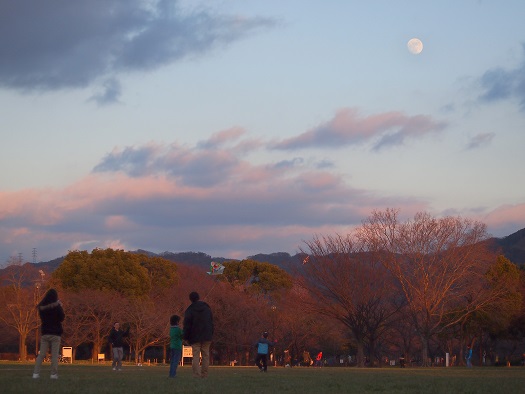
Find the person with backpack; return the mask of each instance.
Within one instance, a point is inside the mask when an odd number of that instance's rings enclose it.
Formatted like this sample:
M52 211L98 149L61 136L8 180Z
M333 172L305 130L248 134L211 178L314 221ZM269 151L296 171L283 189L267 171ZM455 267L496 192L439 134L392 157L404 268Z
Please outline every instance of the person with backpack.
M272 342L268 340L268 332L263 332L262 337L256 342L255 347L257 350L257 354L255 362L261 373L262 372L267 372L267 363L268 359L269 351L273 346Z

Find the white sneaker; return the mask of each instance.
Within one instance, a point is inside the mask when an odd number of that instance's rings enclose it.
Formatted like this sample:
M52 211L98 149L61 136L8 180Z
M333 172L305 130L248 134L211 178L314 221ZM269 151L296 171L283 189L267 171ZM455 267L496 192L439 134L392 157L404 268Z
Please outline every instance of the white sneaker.
M114 366L113 371L116 371L116 368Z
M40 377L39 374L33 373L33 376L31 376L35 379L39 378Z
M49 377L52 379L58 379L58 374L53 374Z

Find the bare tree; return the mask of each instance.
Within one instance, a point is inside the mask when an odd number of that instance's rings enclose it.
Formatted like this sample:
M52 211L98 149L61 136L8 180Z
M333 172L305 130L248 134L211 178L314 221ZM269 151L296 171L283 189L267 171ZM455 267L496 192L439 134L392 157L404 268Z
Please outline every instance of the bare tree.
M39 281L39 274L29 263L21 264L21 262L12 260L9 266L4 271L4 275L0 280L2 287L0 287L0 304L5 312L0 314L0 320L7 326L15 329L19 336L19 359L25 361L27 358L27 349L26 342L31 331L38 329L39 319L36 304L40 301L39 298L38 288L33 285Z
M66 318L64 324L64 342L68 343L73 347L78 347L81 343L92 343L92 359L94 359L103 348L105 341L114 322L119 321L125 308L126 301L122 295L115 291L104 291L89 289L83 289L76 292L69 292L65 293L65 300Z
M138 356L141 355L143 360L144 353L147 348L153 346L161 346L169 331L169 319L159 319L155 305L152 299L148 297L143 297L130 300L129 304L125 311L125 325L129 325L131 329L130 337L130 341L135 351L135 361L138 362Z
M278 350L284 353L285 349L289 351L293 361L298 359L304 350L310 348L318 346L318 337L325 335L329 335L329 330L323 330L327 323L324 317L312 312L308 305L312 305L313 301L308 299L314 297L309 291L304 288L296 285L282 301L279 306L279 331L281 335L278 338ZM322 335L319 331L323 331Z
M429 340L444 329L460 322L469 314L487 300L472 294L473 283L481 283L487 280L484 276L492 260L492 254L487 251L484 241L487 237L486 226L480 222L454 217L435 218L426 213L417 213L412 221L399 222L397 210L389 209L383 212L374 212L357 231L358 237L366 246L367 250L375 253L376 257L396 278L407 302L412 322L421 340L423 365L428 363Z
M357 354L358 366L365 366L364 348L368 346L371 358L375 358L377 341L387 328L389 321L396 312L395 300L399 300L390 275L381 264L374 260L370 254L362 253L361 249L351 235L343 236L334 236L316 237L311 241L305 242L309 250L309 255L297 271L297 283L313 295L305 300L308 309L325 317L339 321L350 330L357 345Z

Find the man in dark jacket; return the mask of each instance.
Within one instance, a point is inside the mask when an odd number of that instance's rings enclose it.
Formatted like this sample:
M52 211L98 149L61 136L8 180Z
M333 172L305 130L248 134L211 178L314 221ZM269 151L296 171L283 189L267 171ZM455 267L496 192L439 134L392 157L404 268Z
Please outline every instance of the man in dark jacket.
M112 345L113 359L112 365L113 369L118 371L121 370L122 366L123 353L124 337L129 336L129 325L126 331L120 330L120 323L116 322L110 333L109 338L109 342Z
M62 323L65 317L61 302L58 299L58 295L56 289L49 289L44 296L42 300L37 306L41 322L41 335L40 351L37 357L33 374L33 378L39 378L42 362L47 353L48 349L51 349L51 379L58 379L57 369L58 371L58 358L60 349L61 337L63 332Z
M192 355L193 353L192 365L193 377L199 377L206 378L208 374L210 346L214 330L213 319L211 309L208 304L200 300L198 292L192 292L189 296L191 304L185 311L183 326L184 339L192 346ZM199 365L200 357L202 357L202 365Z

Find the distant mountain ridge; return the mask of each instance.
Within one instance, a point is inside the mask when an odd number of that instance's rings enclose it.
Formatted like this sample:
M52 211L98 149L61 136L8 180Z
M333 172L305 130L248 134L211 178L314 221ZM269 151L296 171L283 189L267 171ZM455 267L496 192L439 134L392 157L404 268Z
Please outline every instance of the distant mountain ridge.
M525 228L503 238L494 238L497 245L502 249L503 255L511 261L519 266L525 266Z
M492 247L497 250L501 250L501 253L512 262L521 267L525 267L525 228L508 236L501 238L491 238L486 242L490 242ZM145 250L140 249L131 252L143 254L151 257L156 256L164 258L171 261L188 265L194 265L203 267L203 269L208 269L211 262L240 261L236 259L221 257L213 257L202 252L180 252L176 253L167 251L160 253L156 253ZM276 253L265 254L261 253L245 257L248 259L273 264L283 269L287 270L291 264L296 263L304 258L304 254L298 253L293 256L285 252L274 252ZM47 273L51 273L61 264L65 256L45 262L36 263L35 266ZM1 272L8 268L3 268Z

